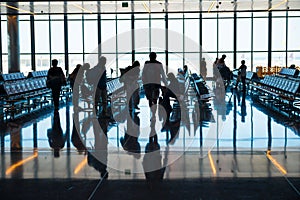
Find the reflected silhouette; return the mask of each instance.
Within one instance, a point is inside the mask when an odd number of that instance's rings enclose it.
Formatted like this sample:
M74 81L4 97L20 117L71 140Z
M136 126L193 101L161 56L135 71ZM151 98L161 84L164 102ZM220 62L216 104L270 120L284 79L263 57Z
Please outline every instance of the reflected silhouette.
M149 141L146 145L145 150L145 154L143 160L143 167L147 183L150 188L151 188L156 185L157 182L161 182L163 179L164 174L165 170L165 166L162 165L162 157L160 153L160 146L158 143L158 139L157 134L155 128L155 126L151 126L151 130L149 138Z
M75 127L75 122L73 119L73 128L71 137L71 141L74 146L75 146L78 151L78 152L82 153L82 152L86 151L86 147L83 143L81 139L79 134L80 134L77 130L76 125Z
M214 100L213 99L214 103L214 107L216 111L217 109L217 115L221 115L222 116L222 120L225 121L226 119L226 103L225 99L226 95L226 91L225 91L224 87L220 86L214 89L214 94L216 94Z
M94 148L88 152L88 165L93 167L98 171L100 172L101 178L103 178L107 179L108 177L107 165L108 155L108 146L107 148L108 142L107 133L108 131L109 119L105 118L105 116L103 117L98 118L98 120L93 119L94 138L95 138Z
M18 150L22 150L22 145L21 140L22 142L21 130L22 126L21 125L14 122L9 122L7 126L8 128L9 134L10 132L11 142L11 150L13 151Z
M241 122L245 122L245 116L247 115L246 110L246 101L245 100L246 94L247 93L243 92L241 106Z
M120 138L120 142L124 150L130 153L133 153L133 156L139 159L140 157L141 149L140 145L138 141L138 138L140 134L139 125L140 127L140 119L138 115L138 113L131 113L131 118L129 119L127 119L127 130L125 130L125 136Z
M54 157L59 157L60 155L60 150L64 147L66 140L66 135L64 134L63 133L60 122L60 117L58 112L55 112L52 124L52 128L47 130L47 134L50 147L54 150Z

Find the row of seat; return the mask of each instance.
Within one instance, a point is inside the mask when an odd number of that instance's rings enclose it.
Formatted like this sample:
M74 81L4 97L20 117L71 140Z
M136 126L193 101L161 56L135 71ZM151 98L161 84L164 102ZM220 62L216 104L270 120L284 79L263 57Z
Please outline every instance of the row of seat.
M0 81L4 81L4 82L8 81L12 81L21 80L26 78L22 72L17 72L17 73L1 74L0 77Z
M107 81L107 91L108 95L109 95L121 89L124 85L124 83L120 82L119 78L113 78L115 79L111 79Z
M269 89L278 94L278 93L283 94L281 93L285 93L288 95L296 95L299 89L300 82L295 80L290 79L278 76L267 76L259 82L265 86L269 87Z
M299 75L299 71L296 69L284 68L283 67L279 73L279 75L289 76L291 77L295 77L295 78Z
M42 77L46 77L48 73L48 70L44 70L42 71L37 71L29 72L28 77L29 78L34 77L32 78Z
M34 91L40 91L44 89L46 89L46 78L37 78L35 79L28 79L20 81L16 81L12 83L4 83L2 86L1 92L1 96L8 98L13 98L16 96L17 96L30 93Z
M191 76L191 81L193 82L194 88L197 94L201 101L202 100L207 101L208 99L212 97L206 85L204 80L201 75L193 74Z

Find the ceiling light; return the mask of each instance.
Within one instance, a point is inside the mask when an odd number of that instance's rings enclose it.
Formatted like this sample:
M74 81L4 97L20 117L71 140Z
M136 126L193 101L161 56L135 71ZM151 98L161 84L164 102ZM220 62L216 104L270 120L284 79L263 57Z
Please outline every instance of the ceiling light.
M32 15L36 14L35 13L25 10L18 8L14 6L12 6L5 4L0 4L0 6L4 6L11 9L17 10L21 12L28 13Z

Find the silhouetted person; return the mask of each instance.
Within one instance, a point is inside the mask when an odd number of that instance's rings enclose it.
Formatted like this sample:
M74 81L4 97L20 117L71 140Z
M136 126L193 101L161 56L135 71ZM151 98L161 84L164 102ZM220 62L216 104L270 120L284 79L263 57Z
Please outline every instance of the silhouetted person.
M140 134L140 119L137 114L138 113L131 113L131 117L130 115L128 120L127 118L127 129L124 136L120 138L120 142L124 150L130 153L133 153L133 156L136 158L140 158L141 149L140 145L138 141L138 138Z
M189 74L188 70L188 66L186 65L184 65L183 68L183 70L185 78L187 78Z
M100 101L101 103L102 111L102 115L106 116L108 115L107 110L107 81L106 66L105 68L106 62L106 57L100 55L98 64L93 68L87 72L87 79L89 79L88 82L95 84L92 86L96 89L95 98L95 104L96 112ZM97 83L95 82L98 80L99 80ZM100 75L100 80L99 78Z
M245 116L247 115L246 110L246 104L245 100L246 94L247 93L243 92L241 106L241 122L245 122Z
M66 84L66 81L65 76L61 68L57 66L58 64L58 60L54 59L52 61L52 67L48 70L47 79L47 87L51 88L52 90L52 96L54 104L54 111L56 111L57 112L59 108L59 100L61 89L62 86Z
M75 127L75 121L73 121L73 128L71 137L71 141L74 146L75 148L76 146L76 149L80 152L86 151L86 148L81 139L79 133L80 135L80 130L78 133L76 126ZM78 123L78 129L79 127L79 121L77 122L76 123ZM75 120L74 118L73 120Z
M63 131L61 127L60 121L60 117L58 112L54 112L54 117L51 129L48 129L47 134L50 147L54 150L54 157L59 157L59 153L62 148L64 147L66 140L66 135L63 134Z
M226 66L225 61L226 56L224 53L221 58L217 61L217 67L219 70L221 76L224 82L225 87L229 84L231 77L231 73L230 69Z
M125 69L126 73L125 74L121 76L120 81L124 82L124 84L126 92L127 102L129 106L129 110L131 111L134 109L132 108L139 109L138 105L139 103L140 98L139 93L140 93L139 86L140 88L138 81L140 73L140 65L139 61L134 61L132 65L133 66L129 66Z
M220 59L218 59L217 64L217 66L219 69L223 67L224 65L225 67L225 60L226 56L224 53Z
M93 119L93 125L94 139L95 141L94 145L94 149L89 152L88 153L88 163L89 165L94 167L96 170L100 172L102 178L108 178L107 164L108 156L108 150L107 146L108 144L108 140L107 135L109 122L107 118L101 118L101 117L97 119L99 120ZM99 127L98 129L99 125L100 123L100 129Z
M73 90L74 83L76 79L77 73L78 75L79 69L83 66L81 64L77 64L75 70L74 68L73 72L69 75L70 85Z
M155 129L155 127L151 127L151 133L150 131L149 141L146 145L145 150L145 154L143 160L143 167L146 179L149 186L151 188L157 184L155 183L161 182L163 179L165 168L162 164L162 157L160 153L160 146L158 143L157 135Z
M245 60L242 60L241 63L241 65L238 70L239 70L239 78L237 80L236 87L238 87L239 81L241 81L243 85L243 91L247 90L246 89L246 78L247 66L245 64Z
M149 56L150 60L145 62L144 69L143 67L142 77L143 85L145 92L147 100L148 98L149 103L149 107L150 107L155 104L157 104L157 100L159 96L159 91L161 87L161 80L166 86L167 84L166 76L165 74L162 63L156 60L156 56L157 57L155 52L151 52Z
M201 62L200 63L200 73L204 80L205 81L206 81L207 71L207 65L205 59L206 58L202 58Z
M293 65L290 65L289 69L296 69L296 68L295 64L291 64Z
M172 109L170 102L170 98L174 98L177 100L178 100L177 98L179 95L180 91L180 85L177 79L173 73L168 73L168 79L169 83L167 87L163 89L163 97L160 103L164 108L167 114L166 121L167 122L169 122L169 120Z

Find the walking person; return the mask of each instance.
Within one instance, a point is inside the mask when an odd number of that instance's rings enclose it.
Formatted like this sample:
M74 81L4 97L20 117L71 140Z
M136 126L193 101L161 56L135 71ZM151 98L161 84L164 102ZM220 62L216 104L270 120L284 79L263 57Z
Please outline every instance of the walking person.
M145 62L145 64L142 72L142 76L143 86L145 91L146 97L147 98L149 103L149 107L151 108L151 106L157 104L157 100L159 96L159 91L161 87L161 81L163 82L165 86L167 86L167 82L166 75L164 71L162 63L156 60L157 56L155 52L151 52L149 55L150 60Z
M66 85L66 79L61 67L58 67L58 61L57 59L53 59L52 62L52 67L48 70L47 79L47 87L52 89L52 95L54 106L54 111L57 112L58 112L59 108L59 99L62 85Z
M245 64L245 60L242 60L241 63L241 65L238 70L239 70L239 76L237 80L236 87L237 88L240 81L242 82L243 87L243 91L247 90L246 89L246 76L247 66Z
M207 68L206 65L207 65L205 59L206 58L202 58L201 62L200 63L200 73L204 80L205 82L206 80L207 72Z

